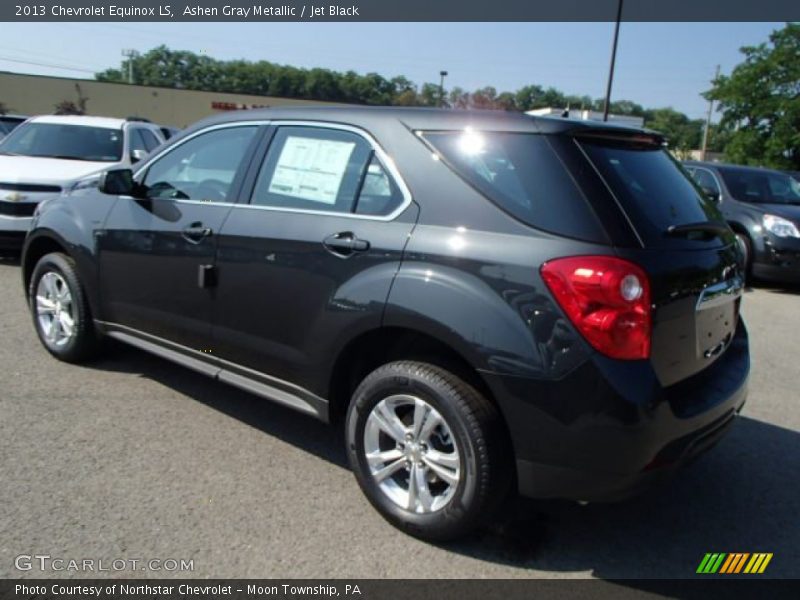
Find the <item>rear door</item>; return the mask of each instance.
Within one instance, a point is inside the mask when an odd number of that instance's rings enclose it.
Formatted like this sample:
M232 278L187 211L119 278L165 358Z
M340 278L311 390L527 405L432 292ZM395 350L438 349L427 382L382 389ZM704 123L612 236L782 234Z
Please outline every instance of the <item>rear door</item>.
M393 276L398 269L403 250L416 218L416 209L403 182L377 144L362 131L339 125L289 123L275 126L268 149L251 174L249 203L235 206L227 220L219 238L217 261L220 273L215 310L214 354L225 361L288 381L324 389L322 365L331 360L336 344L362 330L378 326Z
M592 164L636 233L638 245L617 247L617 253L643 267L649 275L653 302L653 324L651 360L662 385L667 386L683 380L713 364L732 342L736 332L743 281L735 236L724 225L724 220L714 202L704 197L699 188L660 144L646 137L607 137L601 134L575 138L575 144Z

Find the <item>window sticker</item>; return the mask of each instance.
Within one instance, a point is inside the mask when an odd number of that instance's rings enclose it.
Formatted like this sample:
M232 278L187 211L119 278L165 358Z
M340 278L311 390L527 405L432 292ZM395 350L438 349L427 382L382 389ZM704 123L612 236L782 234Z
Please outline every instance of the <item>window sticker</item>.
M331 205L335 204L343 177L356 143L292 136L288 136L285 142L268 189L269 193L278 194Z

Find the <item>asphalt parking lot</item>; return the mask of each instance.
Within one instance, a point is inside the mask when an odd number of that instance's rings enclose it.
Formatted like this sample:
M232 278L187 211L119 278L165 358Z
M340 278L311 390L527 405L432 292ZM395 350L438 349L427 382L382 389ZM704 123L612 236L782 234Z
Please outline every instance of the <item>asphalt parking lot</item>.
M744 314L750 328L753 363L749 401L737 425L719 446L666 486L622 504L580 506L575 504L520 502L510 522L459 543L437 546L406 537L384 522L362 496L346 465L338 430L141 352L115 345L105 357L88 366L70 366L53 360L37 341L24 304L17 262L0 260L0 577L88 576L92 574L16 571L13 560L21 553L80 559L193 559L193 573L123 572L112 575L221 577L448 578L598 577L607 579L691 577L705 552L773 552L767 576L800 577L800 393L800 289L759 287L746 293Z

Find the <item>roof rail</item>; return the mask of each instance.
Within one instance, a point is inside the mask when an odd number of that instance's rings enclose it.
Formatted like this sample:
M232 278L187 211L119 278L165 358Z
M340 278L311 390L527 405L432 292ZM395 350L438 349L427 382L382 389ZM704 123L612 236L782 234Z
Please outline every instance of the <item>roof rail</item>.
M151 120L143 117L133 116L127 116L125 120L129 122L142 122L151 123Z

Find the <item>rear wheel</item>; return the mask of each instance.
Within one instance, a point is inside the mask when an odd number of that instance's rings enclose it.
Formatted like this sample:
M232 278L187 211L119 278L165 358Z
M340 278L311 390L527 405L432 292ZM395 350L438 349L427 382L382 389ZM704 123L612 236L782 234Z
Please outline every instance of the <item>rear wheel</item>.
M35 327L41 342L50 353L61 360L69 362L80 362L92 356L96 350L98 342L93 326L90 310L72 259L65 254L53 253L43 256L37 263L32 275L29 290L29 303Z
M493 405L472 387L451 372L425 363L401 361L387 364L372 372L358 387L348 411L346 429L348 457L359 484L370 501L387 520L404 531L420 538L439 540L451 539L465 534L486 520L509 493L511 478L507 440L499 414Z

